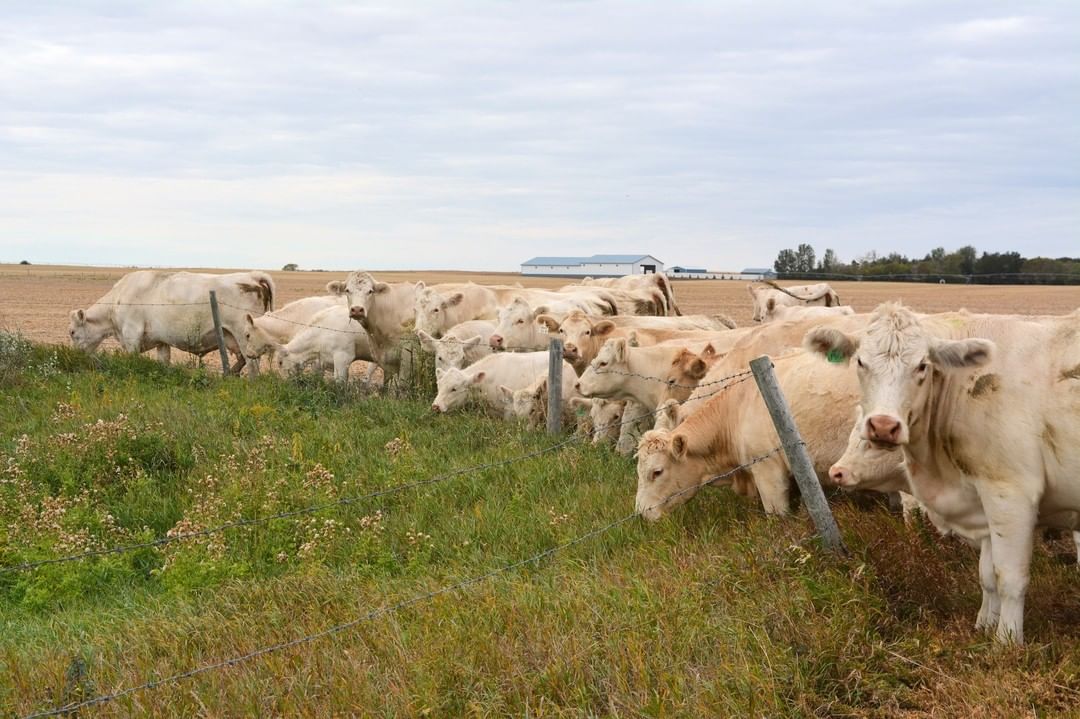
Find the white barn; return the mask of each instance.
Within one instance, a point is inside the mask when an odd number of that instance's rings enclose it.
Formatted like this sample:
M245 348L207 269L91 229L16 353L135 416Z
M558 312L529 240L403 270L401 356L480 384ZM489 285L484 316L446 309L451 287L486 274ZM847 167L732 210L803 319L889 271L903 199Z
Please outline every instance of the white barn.
M583 277L618 277L628 275L656 273L664 271L664 263L651 255L631 254L595 255L588 257L535 257L521 264L521 274L529 276Z

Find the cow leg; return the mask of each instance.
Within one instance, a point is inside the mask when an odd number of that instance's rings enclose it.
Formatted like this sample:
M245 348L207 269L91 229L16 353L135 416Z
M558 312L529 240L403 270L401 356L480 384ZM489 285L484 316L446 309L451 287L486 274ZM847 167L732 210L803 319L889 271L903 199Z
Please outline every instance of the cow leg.
M347 381L349 368L353 359L351 354L344 352L335 352L333 355L333 363L334 379L339 382L343 383Z
M999 481L986 481L979 492L989 524L994 569L1000 603L1000 615L996 635L998 642L1023 644L1023 609L1028 582L1037 514L1037 502L1030 500L1015 489Z
M918 500L913 496L906 492L900 491L898 493L901 505L903 519L905 526L911 526L914 520L916 513L920 507Z
M752 469L753 483L759 494L764 511L768 514L784 516L790 512L790 484L788 478L788 471L782 462L775 458L759 464Z
M156 352L158 361L167 366L171 363L171 349L169 345L157 345Z
M253 377L258 377L261 369L260 364L260 357L250 357L249 360L249 374Z
M986 537L981 543L979 565L979 577L982 590L982 602L975 625L977 630L990 631L996 629L1000 614L1000 603L997 591L997 582L994 570L993 553L990 538Z
M1077 551L1077 563L1080 567L1080 531L1074 531L1073 534L1074 543L1076 547Z
M639 403L633 400L627 400L624 411L622 423L619 428L619 434L615 449L619 454L630 455L636 451L638 442L642 433L641 423L648 414L648 410Z

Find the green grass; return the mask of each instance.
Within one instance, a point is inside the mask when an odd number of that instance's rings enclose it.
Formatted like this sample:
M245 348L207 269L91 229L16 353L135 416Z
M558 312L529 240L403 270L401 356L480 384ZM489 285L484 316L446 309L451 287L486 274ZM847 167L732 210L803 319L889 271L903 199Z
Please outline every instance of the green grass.
M372 620L342 634L125 698L88 715L635 716L968 716L1065 715L1080 702L1080 573L1062 561L1072 543L1065 538L1038 548L1027 615L1028 648L1001 650L970 629L978 603L974 553L925 529L909 530L880 507L833 502L853 556L838 560L817 549L804 515L778 521L723 489L704 494L658 526L632 521L535 564ZM312 514L133 552L0 575L0 713L20 715L192 668L324 629L372 610L513 563L590 531L633 511L633 461L582 442L540 457ZM553 438L471 414L433 415L423 399L390 399L310 379L224 380L197 369L164 368L142 357L88 356L65 348L31 347L9 339L0 344L0 564L6 565L134 542L354 496L547 447Z

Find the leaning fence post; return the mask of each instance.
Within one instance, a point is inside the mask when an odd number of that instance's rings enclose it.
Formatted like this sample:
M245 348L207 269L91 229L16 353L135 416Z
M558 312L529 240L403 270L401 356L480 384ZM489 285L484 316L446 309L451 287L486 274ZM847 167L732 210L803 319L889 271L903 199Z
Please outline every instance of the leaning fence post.
M226 348L223 329L221 323L218 303L216 295L216 291L210 289L209 296L211 312L213 321L221 359L223 376L228 376L229 372L229 360Z
M549 346L549 367L547 388L548 392L547 423L547 429L550 434L557 434L561 432L562 418L562 390L563 358L563 341L558 338L551 338Z
M809 455L799 433L788 404L777 382L771 359L767 356L762 356L750 362L750 367L769 412L807 509L819 534L830 549L836 552L845 552L837 525L826 500Z

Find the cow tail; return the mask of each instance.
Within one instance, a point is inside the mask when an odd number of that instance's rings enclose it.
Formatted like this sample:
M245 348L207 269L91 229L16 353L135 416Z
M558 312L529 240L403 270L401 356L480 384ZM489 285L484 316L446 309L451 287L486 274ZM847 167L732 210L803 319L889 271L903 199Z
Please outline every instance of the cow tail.
M271 276L265 272L256 271L251 273L258 286L258 296L262 304L263 312L269 312L274 310L276 297L276 286Z
M665 298L667 306L667 313L674 316L682 316L682 313L676 302L673 290L668 279L664 273L656 273L656 279L659 287Z

